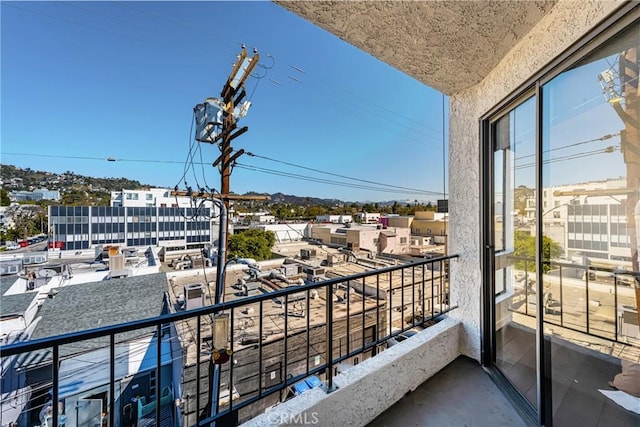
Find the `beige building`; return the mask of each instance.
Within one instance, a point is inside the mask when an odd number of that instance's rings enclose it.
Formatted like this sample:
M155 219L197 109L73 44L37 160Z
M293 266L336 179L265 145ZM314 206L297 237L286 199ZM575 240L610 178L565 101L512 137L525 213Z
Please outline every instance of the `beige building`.
M354 226L346 227L334 226L330 224L318 224L311 227L311 237L326 244L340 245L355 251L360 250L364 250L369 251L375 254L381 253L396 254L408 254L409 252L411 230L409 228L391 227L386 228L378 227Z
M385 219L390 227L394 227L411 228L411 236L423 236L427 237L444 236L447 234L447 224L448 220L445 214L438 213L430 211L417 211L415 216L393 216L385 218Z

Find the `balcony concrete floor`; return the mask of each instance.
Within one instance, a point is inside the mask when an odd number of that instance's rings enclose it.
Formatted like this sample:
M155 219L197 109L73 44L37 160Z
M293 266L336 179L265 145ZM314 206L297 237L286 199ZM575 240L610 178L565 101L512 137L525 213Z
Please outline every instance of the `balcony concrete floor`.
M461 356L416 389L388 409L371 423L368 427L407 426L461 426L494 427L499 426L514 427L527 425L509 401L475 360Z

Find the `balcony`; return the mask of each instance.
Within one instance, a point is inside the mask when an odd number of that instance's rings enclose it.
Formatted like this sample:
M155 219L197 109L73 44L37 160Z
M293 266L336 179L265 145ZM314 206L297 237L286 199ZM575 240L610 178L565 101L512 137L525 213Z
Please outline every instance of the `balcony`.
M465 320L449 301L448 265L458 258L453 256L417 262L242 298L216 305L62 335L10 343L1 347L3 372L3 418L11 416L5 405L20 409L19 425L81 425L85 421L107 426L124 425L135 418L141 426L207 425L216 419L223 425L299 424L321 419L321 425L404 425L426 417L453 425L470 423L482 409L495 418L495 425L525 425L528 421L475 361L464 356ZM640 348L615 319L599 319L593 314L580 324L568 322L572 310L569 297L560 304L553 342L553 364L565 367L566 375L555 379L554 389L562 393L555 409L559 421L568 413L585 425L637 425L640 417L619 407L597 390L612 390L607 384L620 370L620 357L639 362ZM512 321L497 338L501 350L497 363L525 396L536 391L530 380L536 354L532 339L535 305L513 305ZM198 342L195 355L189 354L178 329L190 329ZM424 330L390 347L391 340L407 330ZM599 284L593 280L582 289L594 297ZM626 301L616 288L610 301ZM531 289L523 287L524 300L529 302ZM218 406L214 411L211 396L218 394ZM136 371L133 375L124 368L136 363ZM585 282L593 277L586 266ZM566 277L560 286L573 286ZM559 289L559 295L568 294L568 289ZM258 321L248 326L249 316ZM610 325L611 333L600 326Z

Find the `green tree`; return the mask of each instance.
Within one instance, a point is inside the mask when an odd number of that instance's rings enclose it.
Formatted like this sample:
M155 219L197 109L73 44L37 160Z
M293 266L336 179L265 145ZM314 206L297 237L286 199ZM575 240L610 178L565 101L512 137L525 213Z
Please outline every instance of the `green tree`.
M0 189L0 206L9 206L10 204L10 199L6 190L2 189Z
M515 264L516 268L524 270L526 265L527 271L536 271L535 267L536 245L536 238L528 232L520 230L515 232L514 237L514 257L525 258L529 261L519 260ZM542 249L543 257L543 261L548 261L558 257L562 252L560 245L547 236L543 236ZM543 266L543 272L546 273L552 268L546 262Z
M271 231L265 231L257 229L248 229L246 231L228 236L228 258L252 258L258 260L263 260L270 259L272 255L272 249L275 243L275 234Z

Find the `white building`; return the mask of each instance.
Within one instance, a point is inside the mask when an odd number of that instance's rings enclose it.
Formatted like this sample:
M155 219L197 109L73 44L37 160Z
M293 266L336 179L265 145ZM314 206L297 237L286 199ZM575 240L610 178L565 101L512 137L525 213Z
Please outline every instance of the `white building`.
M124 189L120 191L115 191L111 192L111 207L182 207L187 208L196 206L193 198L185 196L171 196L171 190L166 188L152 188L147 190L128 190Z
M328 215L320 215L316 216L316 221L324 223L333 223L337 224L344 223L350 223L354 221L352 215L332 215L326 214Z
M251 225L251 227L265 231L270 231L274 232L276 238L276 242L279 243L299 241L311 237L310 224L308 223L286 223L282 224L259 224Z
M361 223L366 224L375 224L379 222L380 218L380 213L374 213L363 212L356 214L356 217Z

